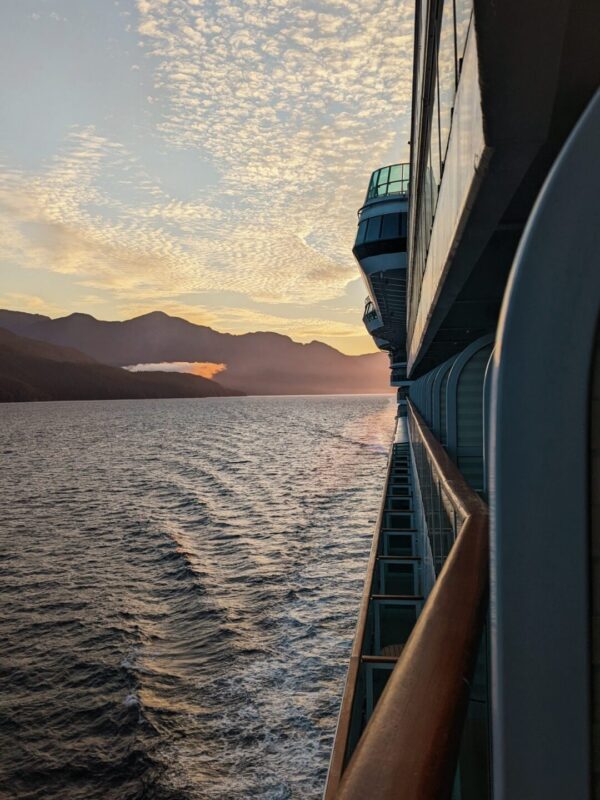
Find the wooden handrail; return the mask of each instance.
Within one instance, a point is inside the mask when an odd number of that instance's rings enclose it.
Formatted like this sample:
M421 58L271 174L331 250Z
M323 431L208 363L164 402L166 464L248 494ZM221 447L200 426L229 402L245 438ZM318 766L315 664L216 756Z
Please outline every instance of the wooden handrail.
M410 423L426 451L431 467L450 501L462 520L455 542L383 693L344 773L336 796L337 800L445 800L451 793L473 671L484 621L487 601L489 548L487 506L470 487L409 401Z

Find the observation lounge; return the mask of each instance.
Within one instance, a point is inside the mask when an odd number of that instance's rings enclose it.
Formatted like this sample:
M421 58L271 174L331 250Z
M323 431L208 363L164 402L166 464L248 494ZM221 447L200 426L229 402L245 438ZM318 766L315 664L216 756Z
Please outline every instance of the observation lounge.
M364 204L358 212L358 229L353 251L361 270L370 294L366 301L363 322L379 348L389 352L392 361L406 363L406 284L408 199L410 170L408 164L395 164L380 168L371 175Z

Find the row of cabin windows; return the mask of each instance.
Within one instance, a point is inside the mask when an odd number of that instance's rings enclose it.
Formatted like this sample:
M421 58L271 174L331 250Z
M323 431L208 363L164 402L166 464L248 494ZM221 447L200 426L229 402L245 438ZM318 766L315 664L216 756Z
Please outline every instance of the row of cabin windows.
M425 268L431 232L449 139L455 100L472 12L472 0L444 0L440 33L436 43L437 55L433 76L432 97L430 108L431 116L427 133L428 120L423 120L421 130L423 135L428 135L429 139L420 193L420 203L416 228L417 233L414 245L412 262L413 276L413 305L418 303L421 284ZM422 19L421 36L427 20Z
M366 220L361 221L359 225L355 244L358 245L365 243L383 240L402 238L406 238L407 234L407 216L406 212L395 213L372 217Z

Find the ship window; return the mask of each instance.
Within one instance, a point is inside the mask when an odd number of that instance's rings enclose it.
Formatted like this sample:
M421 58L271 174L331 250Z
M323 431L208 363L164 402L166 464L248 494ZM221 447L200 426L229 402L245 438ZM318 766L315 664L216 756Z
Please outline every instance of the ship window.
M375 241L380 238L381 216L369 218L365 240L365 242L370 242Z
M389 178L390 182L402 180L402 165L395 165L390 168L390 173Z
M361 244L364 240L366 232L367 226L367 219L359 223L358 230L356 240L356 244Z
M382 222L381 239L391 239L398 238L399 234L399 214L388 214L383 216Z
M405 238L407 235L407 213L401 213L399 223L399 233L400 237Z
M378 180L378 185L380 186L388 182L390 169L387 167L380 170Z

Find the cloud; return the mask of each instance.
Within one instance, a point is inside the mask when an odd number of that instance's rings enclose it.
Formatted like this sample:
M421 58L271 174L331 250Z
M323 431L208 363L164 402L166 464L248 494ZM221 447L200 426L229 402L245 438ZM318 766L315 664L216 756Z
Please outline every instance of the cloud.
M123 367L126 369L133 372L153 371L174 372L191 374L211 379L216 375L224 371L226 367L225 363L202 362L162 362L158 363L144 363Z
M64 313L64 309L47 301L43 298L37 296L15 292L8 292L0 295L0 308L16 309L30 313L34 313L49 316L58 316Z
M179 196L176 188L166 189L163 176L146 168L133 142L127 146L92 126L74 126L55 155L39 173L0 168L0 255L28 267L56 270L93 289L109 289L122 308L141 303L154 308L178 294L219 289L238 292L263 303L291 303L313 305L341 296L358 271L350 253L357 219L370 171L383 163L407 157L402 142L407 141L412 67L412 5L388 0L372 0L367 7L357 0L324 0L318 3L293 4L282 0L205 0L137 0L137 27L140 49L135 58L149 82L143 94L151 105L153 146L169 155L183 155L191 164L199 158L211 164L217 177L207 185L198 185L192 197ZM270 320L280 331L336 328L336 336L358 336L357 328L319 318L313 310L302 324L279 317Z

